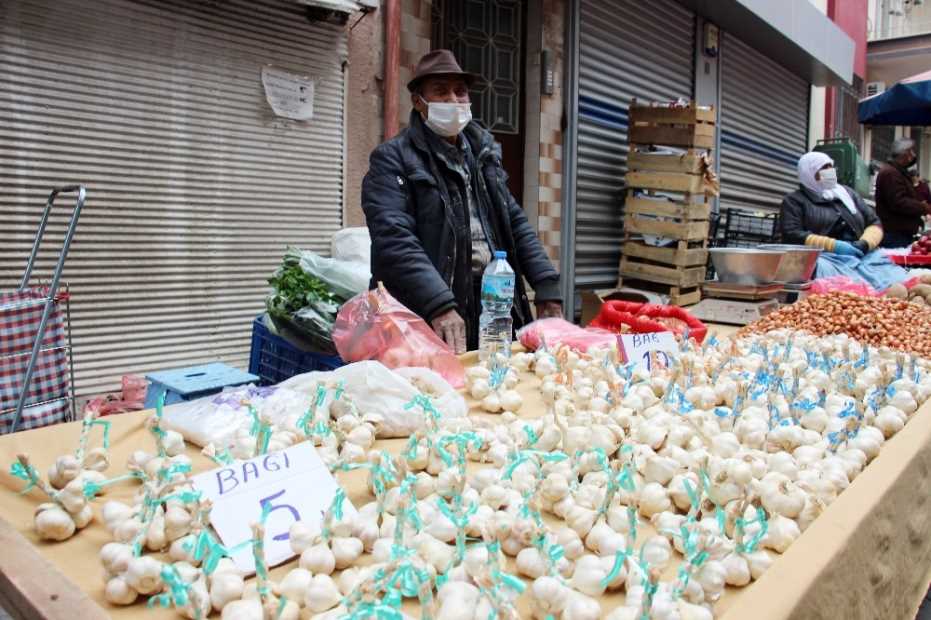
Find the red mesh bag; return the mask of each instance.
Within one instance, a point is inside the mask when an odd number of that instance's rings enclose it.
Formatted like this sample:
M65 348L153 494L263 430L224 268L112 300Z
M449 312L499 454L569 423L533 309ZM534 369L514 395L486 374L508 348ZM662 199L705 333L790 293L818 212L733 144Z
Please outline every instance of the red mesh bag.
M681 307L638 303L619 300L611 300L604 302L598 315L589 326L612 331L616 333L627 331L634 333L670 332L682 337L687 331L689 339L694 339L699 343L703 341L707 333L707 327Z

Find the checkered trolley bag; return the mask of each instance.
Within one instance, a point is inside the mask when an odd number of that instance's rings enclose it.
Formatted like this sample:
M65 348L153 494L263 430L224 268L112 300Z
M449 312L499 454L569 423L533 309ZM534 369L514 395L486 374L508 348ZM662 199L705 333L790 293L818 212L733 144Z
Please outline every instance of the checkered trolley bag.
M16 406L21 393L34 342L37 338L41 319L49 291L48 287L29 287L21 291L0 293L0 433L11 432ZM67 293L60 293L56 297L46 327L35 369L28 387L20 424L17 430L36 428L68 420L71 414L70 355L63 305L67 300Z

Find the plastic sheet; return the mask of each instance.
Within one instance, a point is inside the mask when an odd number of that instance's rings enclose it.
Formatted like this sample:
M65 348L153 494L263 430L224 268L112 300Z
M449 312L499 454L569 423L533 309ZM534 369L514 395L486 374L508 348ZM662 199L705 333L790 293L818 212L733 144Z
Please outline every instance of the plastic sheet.
M687 331L690 339L694 339L699 343L703 341L707 333L707 327L699 320L680 307L638 303L619 300L609 300L604 303L599 313L590 325L617 333L625 331L632 333L648 333L668 331L682 337Z
M816 269L817 280L842 276L867 284L877 291L883 291L893 284L907 280L909 276L907 271L893 263L883 252L875 251L869 253L861 259L855 257L823 252L819 256Z
M530 350L536 350L544 344L548 347L568 346L580 352L585 352L592 347L599 347L610 346L616 343L616 333L590 327L582 328L561 318L546 318L534 322L519 330L517 335L520 342L524 347Z
M375 360L390 368L413 367L430 368L456 388L464 387L464 368L452 351L421 318L391 296L383 287L355 296L340 309L334 325L332 337L341 358L348 362Z

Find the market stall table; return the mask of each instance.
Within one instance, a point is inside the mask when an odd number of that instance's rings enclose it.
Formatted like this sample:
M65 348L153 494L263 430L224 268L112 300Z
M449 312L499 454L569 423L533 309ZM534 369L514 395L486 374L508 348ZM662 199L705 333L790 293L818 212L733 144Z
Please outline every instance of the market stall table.
M911 620L931 580L931 506L927 480L931 469L931 403L927 403L912 417L905 429L887 442L879 455L758 581L745 588L729 588L715 608L716 616L731 619L758 618L878 618ZM9 474L5 465L2 479L8 493L0 506L0 536L6 552L0 556L0 601L14 616L33 618L170 618L179 617L175 611L159 608L147 609L141 602L126 608L111 607L103 601L104 579L98 551L110 538L98 519L105 499L129 500L138 486L129 482L114 487L94 505L96 521L68 540L57 544L39 541L32 527L34 508L43 500L39 492L17 495L23 482ZM0 457L9 465L21 451L29 454L42 472L58 455L71 451L81 428L79 422L0 437ZM149 411L112 416L110 476L122 471L132 450L153 450L152 438L142 425ZM337 474L351 501L358 507L371 500L362 470ZM520 387L525 403L519 415L533 418L544 413L536 378L522 381ZM193 446L187 447L196 473L216 467ZM398 453L407 440L378 440L376 448ZM601 599L606 613L621 603L624 594L610 594ZM279 578L296 565L296 559L271 571L273 579ZM526 593L519 602L520 613L529 617ZM405 612L416 615L416 605L407 602ZM359 563L371 560L366 554Z

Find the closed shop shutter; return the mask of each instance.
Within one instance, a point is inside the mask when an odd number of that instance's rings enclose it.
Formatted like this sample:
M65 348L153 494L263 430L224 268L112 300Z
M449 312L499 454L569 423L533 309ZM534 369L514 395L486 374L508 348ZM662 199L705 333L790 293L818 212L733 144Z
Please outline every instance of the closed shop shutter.
M120 376L217 360L241 367L247 366L252 319L263 310L268 279L289 244L325 252L341 221L342 205L344 28L309 22L302 4L281 0L6 0L0 3L0 139L0 290L14 288L22 273L41 210L51 187L75 183L86 184L88 198L63 275L71 290L74 354L78 395L88 395L118 388ZM269 65L315 79L314 119L303 123L273 116L261 85L261 68ZM64 217L53 219L37 274L49 274L65 224Z
M733 36L726 33L721 47L722 89L720 121L721 145L720 151L721 209L736 207L758 210L778 210L782 197L798 188L797 161L806 150L808 129L810 84Z
M680 98L691 99L693 91L694 14L671 0L661 0L645 3L635 0L581 0L580 17L578 94L579 98L575 255L575 285L578 290L613 286L617 283L622 233L621 205L623 181L626 172L628 109L632 97L644 101L666 101Z

